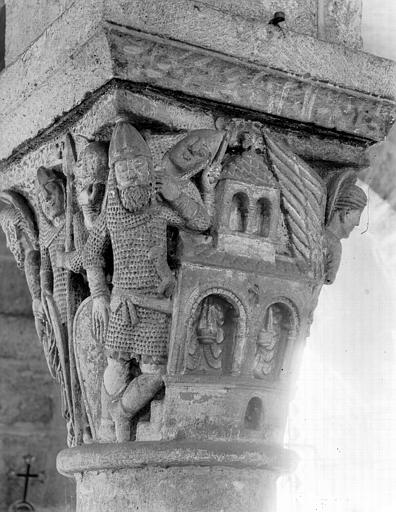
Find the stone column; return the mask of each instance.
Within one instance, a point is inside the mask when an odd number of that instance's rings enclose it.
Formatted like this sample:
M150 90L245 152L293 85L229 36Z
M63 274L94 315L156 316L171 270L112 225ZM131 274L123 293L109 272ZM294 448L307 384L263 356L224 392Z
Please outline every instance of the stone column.
M36 304L37 328L51 372L61 382L69 446L58 455L58 471L77 481L77 512L125 510L170 512L275 511L277 477L295 467L296 457L282 446L288 404L321 287L334 281L341 256L341 239L348 237L365 205L365 196L355 184L358 171L366 165L365 148L383 139L393 122L395 107L394 63L318 38L318 2L308 2L304 11L284 1L285 22L275 22L271 3L251 2L244 12L239 1L112 1L72 3L23 54L3 71L0 82L9 87L8 109L4 110L0 144L2 197L16 221L2 224L17 239L24 239L29 263L24 266ZM131 184L142 188L129 199Z

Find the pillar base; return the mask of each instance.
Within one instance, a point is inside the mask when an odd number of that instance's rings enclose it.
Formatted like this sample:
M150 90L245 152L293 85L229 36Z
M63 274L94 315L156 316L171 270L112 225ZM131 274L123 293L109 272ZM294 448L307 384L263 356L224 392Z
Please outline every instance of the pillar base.
M273 512L275 507L277 476L294 469L296 460L294 453L279 447L247 442L136 442L117 444L98 444L64 450L58 454L57 469L64 475L75 478L77 483L77 512L112 512L116 511L163 512L240 512Z

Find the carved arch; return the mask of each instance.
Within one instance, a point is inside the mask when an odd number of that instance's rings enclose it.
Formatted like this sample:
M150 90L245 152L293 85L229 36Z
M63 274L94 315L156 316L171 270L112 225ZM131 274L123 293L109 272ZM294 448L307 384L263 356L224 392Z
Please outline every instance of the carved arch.
M241 190L234 193L232 197L230 205L229 218L228 222L230 230L237 233L245 233L247 229L249 220L249 214L250 202L246 191Z
M198 309L205 298L214 295L224 299L230 303L234 307L236 314L237 322L234 346L231 368L231 373L235 375L240 372L242 364L242 359L247 339L247 311L245 306L238 296L233 292L227 289L220 287L209 287L204 290L197 290L193 292L187 302L186 309L188 313L188 321L185 334L186 344L186 351L184 355L184 371L186 371L187 352L190 344L194 329L194 323L196 319Z

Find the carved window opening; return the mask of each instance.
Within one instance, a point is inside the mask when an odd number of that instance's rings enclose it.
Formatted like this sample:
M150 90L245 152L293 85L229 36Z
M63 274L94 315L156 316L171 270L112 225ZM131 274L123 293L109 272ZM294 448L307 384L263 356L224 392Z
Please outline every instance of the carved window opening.
M241 192L237 192L232 198L231 205L229 223L230 228L232 231L244 233L247 227L248 213L248 199L247 195Z
M244 421L244 428L252 430L257 430L261 428L263 408L261 399L257 397L252 397L249 401L246 409Z
M257 201L256 206L256 216L257 228L256 232L258 236L264 237L268 237L270 233L271 217L271 201L266 198L262 198Z
M187 371L197 373L227 374L231 373L238 321L238 313L233 305L223 297L218 295L209 295L201 301L196 311L194 322L192 326L192 335L189 347L187 362Z
M270 304L266 311L262 328L259 333L256 344L256 352L253 373L256 378L277 378L285 370L284 366L287 347L291 340L295 338L296 321L294 313L290 306L281 302Z

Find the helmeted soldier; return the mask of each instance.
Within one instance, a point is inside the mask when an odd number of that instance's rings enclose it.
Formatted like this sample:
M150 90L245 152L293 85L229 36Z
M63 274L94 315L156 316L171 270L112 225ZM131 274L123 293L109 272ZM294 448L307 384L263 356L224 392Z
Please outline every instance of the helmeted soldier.
M29 290L32 300L32 308L35 319L37 333L40 339L42 339L43 333L43 312L41 304L40 273L40 254L38 240L38 231L34 214L32 209L26 199L20 194L12 190L8 190L0 193L0 200L4 202L7 206L0 211L0 224L6 236L7 245L13 255L20 270L24 270Z
M74 181L77 201L79 209L73 216L73 232L74 250L68 253L63 250L58 250L57 261L58 266L64 268L68 269L75 273L79 273L83 272L83 260L82 256L84 247L90 231L100 213L105 191L108 174L108 157L106 145L102 142L92 141L87 144L80 154L74 170Z
M100 439L110 441L114 436L113 427L118 441L130 440L130 420L162 387L166 364L171 308L170 296L174 285L174 277L167 264L167 240L166 231L168 225L195 230L207 229L209 222L202 223L195 203L174 190L164 177L156 190L151 153L144 139L125 117L120 117L116 123L110 144L109 157L110 168L106 203L88 238L83 257L93 301L92 310L93 331L97 339L104 341L109 363L105 369L102 390L102 418L100 432ZM111 241L114 264L111 301L105 279L103 254ZM155 195L158 191L163 202L157 202Z
M202 224L202 230L210 225L214 210L215 190L221 171L221 161L228 143L228 136L225 131L209 129L199 129L192 131L185 137L167 151L162 158L161 168L157 174L157 181L161 181L161 176L166 176L168 184L182 200L191 201L196 204L196 217L200 219ZM200 184L203 200L197 187L191 179L197 176L201 171Z
M58 266L58 252L64 250L66 231L66 193L65 178L63 174L51 168L40 167L37 172L39 235L39 241L41 257L40 272L40 284L42 299L42 306L51 329L51 337L55 345L54 350L57 361L57 377L61 384L63 403L63 415L67 421L68 433L68 444L73 445L80 440L80 427L76 423L77 408L79 406L74 399L74 386L77 386L76 377L69 367L69 333L67 328L68 314L74 313L84 296L84 290L79 276L74 275L70 282L67 270Z

